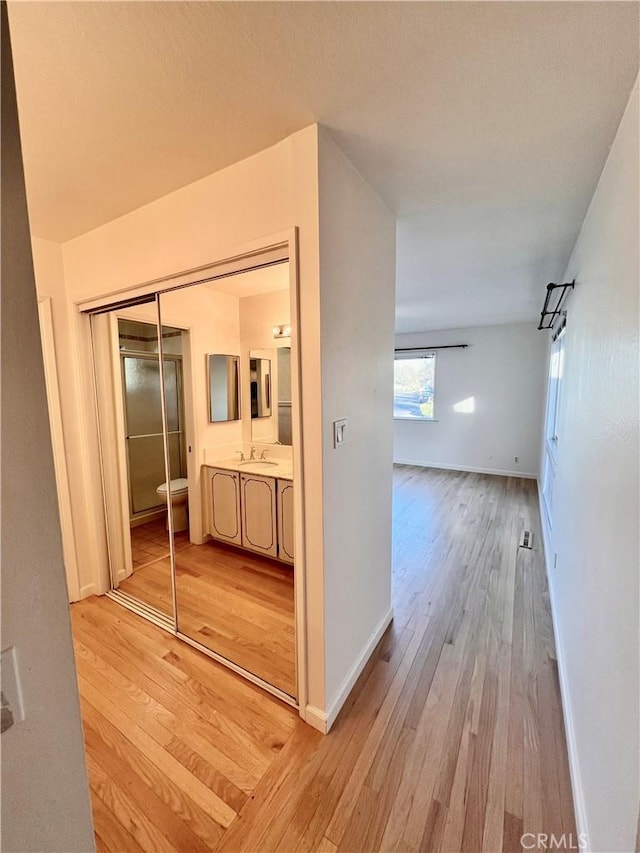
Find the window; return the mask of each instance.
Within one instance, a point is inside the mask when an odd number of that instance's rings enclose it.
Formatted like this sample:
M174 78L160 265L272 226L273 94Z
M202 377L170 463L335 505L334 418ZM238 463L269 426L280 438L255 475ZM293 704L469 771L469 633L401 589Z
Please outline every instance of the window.
M425 421L434 419L435 363L435 353L431 352L405 354L396 351L394 365L394 418Z
M545 432L545 442L542 483L542 494L547 524L551 534L553 525L553 497L558 448L559 417L564 367L564 326L560 333L553 342L550 354Z
M558 426L560 402L564 365L564 329L553 343L550 355L548 391L545 433L547 449L554 459L557 453L558 435Z

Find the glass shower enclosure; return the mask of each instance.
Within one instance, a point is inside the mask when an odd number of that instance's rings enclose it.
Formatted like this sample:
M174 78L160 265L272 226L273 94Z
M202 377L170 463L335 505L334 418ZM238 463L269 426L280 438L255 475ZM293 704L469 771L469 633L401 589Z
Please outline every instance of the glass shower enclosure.
M162 410L158 355L135 353L121 353L125 421L129 483L130 516L134 519L163 505L156 490L161 483L165 482ZM180 402L182 382L181 360L176 356L166 356L163 365L169 445L171 479L184 477L184 445Z
M147 306L123 307L91 317L96 392L105 488L107 535L113 587L147 615L154 611L172 627L175 622L171 559L170 515L167 511L167 469L173 481L186 476L181 340L182 330L162 326L162 341L158 334L156 299Z

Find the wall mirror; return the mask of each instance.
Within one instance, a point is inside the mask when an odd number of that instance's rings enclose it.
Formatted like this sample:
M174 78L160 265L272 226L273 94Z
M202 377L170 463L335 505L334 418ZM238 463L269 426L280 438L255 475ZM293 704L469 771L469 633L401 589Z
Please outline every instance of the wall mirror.
M292 446L291 401L291 346L279 346L269 350L251 351L249 354L251 378L251 441L263 443L276 443ZM256 410L263 414L254 414L254 392L259 397L261 389L260 376L268 369L268 384L270 396L268 409L260 409L260 400L255 401Z
M216 354L208 354L207 359L208 393L209 411L209 422L213 423L239 420L240 416L239 395L239 356Z

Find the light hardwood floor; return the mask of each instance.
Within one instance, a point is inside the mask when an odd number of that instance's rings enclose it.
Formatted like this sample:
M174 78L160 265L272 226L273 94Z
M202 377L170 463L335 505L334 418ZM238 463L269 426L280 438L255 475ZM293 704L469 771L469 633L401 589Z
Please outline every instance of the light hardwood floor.
M133 572L130 576L120 582L119 588L123 591L154 608L173 619L173 595L171 577L169 534L165 526L165 516L142 525L130 529ZM174 534L174 547L177 552L190 545L188 531L182 531Z
M294 567L248 551L212 541L199 546L190 544L187 533L179 533L175 537L177 622L180 632L252 673L291 696L296 696L294 574ZM171 617L173 610L170 558L168 554L137 568L132 575L120 584L120 589Z
M98 850L261 851L519 851L522 832L575 833L550 612L542 555L535 483L526 480L397 467L394 506L394 620L358 682L330 735L324 737L300 721L294 712L185 645L105 599L88 599L72 608ZM534 551L518 549L519 534L526 528L535 532Z
M293 567L250 552L213 542L208 542L200 546L192 545L176 552L176 592L178 629L184 634L292 696L296 696L294 573Z

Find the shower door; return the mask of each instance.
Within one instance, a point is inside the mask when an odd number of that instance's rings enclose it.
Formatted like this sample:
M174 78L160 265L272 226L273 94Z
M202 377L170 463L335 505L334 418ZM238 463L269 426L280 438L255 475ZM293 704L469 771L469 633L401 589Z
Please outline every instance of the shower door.
M162 347L157 320L157 305L155 297L148 304L117 308L91 317L96 389L108 548L113 593L130 606L167 628L173 629L175 624L173 575L166 499L157 493L158 486L182 475L183 459L180 355L168 357L160 371ZM180 330L163 329L162 333L172 334L179 342ZM163 404L163 384L166 388L166 419ZM165 438L164 422L170 431Z
M129 479L129 501L131 518L135 520L154 510L163 509L167 503L157 494L157 488L166 481L164 451L161 392L158 354L121 353L125 417L125 433ZM183 448L180 400L181 378L180 360L167 356L164 360L164 381L166 400L168 443L170 460L171 480L184 476L182 453Z

